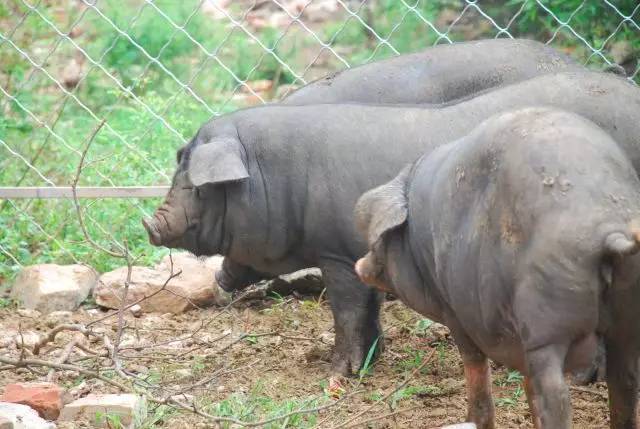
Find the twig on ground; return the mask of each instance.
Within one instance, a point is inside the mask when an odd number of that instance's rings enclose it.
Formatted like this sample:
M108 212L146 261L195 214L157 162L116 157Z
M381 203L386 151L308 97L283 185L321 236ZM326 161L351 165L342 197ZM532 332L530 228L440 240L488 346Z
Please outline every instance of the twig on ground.
M59 360L58 359L58 363L63 364L68 360L72 352L74 347L79 344L82 340L82 338L78 338L76 337L71 340L65 347ZM56 368L50 368L46 379L48 382L52 382L55 374Z
M369 412L373 409L378 405L382 403L387 401L391 396L403 388L430 362L437 349L434 348L424 361L416 368L412 372L405 380L388 393L381 398L376 401L371 405L362 410L346 421L332 428L333 429L343 428L350 427L349 425L363 415Z
M361 421L355 422L344 427L344 429L348 429L360 426L365 425L372 422L381 420L392 417L418 409L423 408L422 406L413 406L406 408L402 409L393 411L388 413L377 416L371 417Z
M608 393L594 389L589 388L581 386L569 386L570 390L582 393L587 393L596 396L598 396L606 400L608 400Z
M95 378L112 385L126 392L130 392L132 390L123 384L102 375L97 372L86 369L77 365L57 363L39 359L22 359L16 360L0 356L0 363L11 365L17 368L27 368L30 366L53 368L60 370L65 370L74 371L90 377Z
M51 342L55 341L55 337L61 332L66 331L75 331L81 333L87 337L92 334L84 325L78 324L62 324L55 327L44 337L34 345L33 350L33 355L39 355L41 349L46 345Z

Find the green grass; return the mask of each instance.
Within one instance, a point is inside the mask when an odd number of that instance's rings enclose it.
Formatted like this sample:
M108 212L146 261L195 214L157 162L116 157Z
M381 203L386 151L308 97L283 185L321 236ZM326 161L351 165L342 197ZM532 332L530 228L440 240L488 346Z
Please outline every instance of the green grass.
M16 100L0 97L6 105L0 112L0 139L23 156L56 185L70 185L73 178L84 144L98 123L91 113L108 121L93 141L79 185L151 185L168 183L174 168L175 151L214 113L221 114L241 107L231 97L240 80L277 79L278 83L290 83L294 77L280 66L273 55L265 53L258 43L237 29L232 31L224 21L210 21L201 12L190 17L199 0L180 2L163 0L148 4L108 0L100 3L100 10L114 25L89 7L79 23L85 34L72 41L63 40L43 68L55 78L60 79L60 68L70 61L78 45L102 66L93 67L73 94L77 99L64 102L64 94L54 81L41 72L32 74L32 66L17 50L22 49L37 62L56 43L57 35L47 20L63 31L80 16L80 9L66 8L67 17L61 17L54 6L43 1L34 13L19 4L0 7L0 32L13 25L14 14L30 13L12 37L17 48L8 43L0 43L0 74L7 79L3 84ZM65 263L80 261L103 271L122 265L122 261L106 256L85 245L70 200L17 201L0 202L0 243L5 252L0 251L0 284L14 277L19 268L9 253L23 265L48 262ZM144 264L152 263L167 252L150 247L140 222L141 216L152 213L159 199L83 201L89 233L99 243L109 246L114 236L121 244L125 236L132 253ZM44 186L47 182L0 143L0 185ZM254 37L289 64L298 44L276 44L278 33L273 28L256 33ZM195 98L180 86L186 82L202 99ZM40 125L39 121L48 123L55 135ZM148 58L157 58L165 70ZM121 82L127 91L120 89L114 79ZM128 33L128 38L119 33L116 27ZM175 29L170 20L186 30ZM223 66L235 73L235 79Z
M265 395L263 383L259 382L249 393L235 393L220 402L202 405L206 411L214 415L224 417L231 417L242 421L253 422L271 419L299 410L314 408L330 402L330 398L325 396L321 397L293 398L278 400ZM316 412L307 414L297 414L285 419L280 419L263 427L268 428L310 428L315 426L318 420ZM224 422L221 427L226 429L233 426Z
M91 8L84 10L56 2L40 2L34 12L20 2L0 3L0 33L11 36L11 42L0 43L0 76L2 87L14 97L13 101L0 94L0 139L31 162L44 175L58 185L70 185L79 158L77 154L98 122L94 116L107 119L107 124L96 137L88 156L89 165L82 175L80 185L143 185L166 184L173 171L175 152L210 117L235 110L244 104L232 96L241 89L238 80L276 79L276 85L292 82L295 76L279 63L276 56L298 73L302 73L321 46L304 30L296 26L283 36L280 29L249 30L251 36L224 20L213 20L201 13L192 14L199 1L158 0L152 3L101 0L99 10L113 25ZM7 252L24 265L47 262L66 263L81 261L104 271L123 264L84 245L70 201L52 201L0 201L0 246L0 287L9 283L20 267ZM438 18L445 9L460 14L465 4L459 0L411 1L380 0L361 10L358 16L401 53L416 51L444 41L425 21L436 23L440 32L448 30L447 24L438 24ZM139 218L153 211L158 199L83 201L90 233L100 244L109 245L112 236L121 242L126 237L129 247L141 264L150 264L167 252L150 247ZM607 55L615 42L628 42L632 50L640 51L638 30L601 2L588 2L572 17L582 0L544 2L560 20L567 20L593 46ZM359 20L352 17L325 23L313 30L352 65L395 55L393 51L366 30ZM22 50L55 79L62 79L62 70L77 53L78 46L101 65L92 68L75 91L66 103L63 91L43 71L38 71L18 50ZM548 40L559 25L554 18L532 2L527 2L517 20L509 28L511 34ZM45 182L0 143L0 185L43 186ZM521 8L524 0L511 0L507 3L487 0L480 6L502 26ZM584 60L591 53L564 28L554 41ZM60 38L51 23L64 34L78 18L81 34L70 40ZM452 41L469 37L459 24L446 33ZM622 0L615 3L622 13L630 14L635 6L634 0ZM326 68L343 68L342 63L330 55ZM236 18L242 16L242 5L232 4L230 13ZM498 32L493 27L476 37L494 37ZM429 327L422 321L414 329L416 336ZM181 86L187 82L200 101ZM24 15L24 22L12 33L17 19ZM478 14L472 7L462 17ZM57 135L52 135L41 123L46 123ZM603 62L595 56L589 62L596 64ZM617 28L616 36L605 43ZM148 58L157 58L163 67ZM117 28L130 36L124 37Z
M503 392L500 396L495 398L495 404L499 407L513 407L517 405L519 401L523 398L525 394L523 384L524 377L517 371L513 370L507 372L505 376L494 381L497 386L504 388Z

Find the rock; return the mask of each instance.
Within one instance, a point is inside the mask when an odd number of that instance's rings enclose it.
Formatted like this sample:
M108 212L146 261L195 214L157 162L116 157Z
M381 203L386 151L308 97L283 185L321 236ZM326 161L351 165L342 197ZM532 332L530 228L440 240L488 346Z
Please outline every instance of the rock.
M433 336L436 341L445 341L449 338L450 334L449 328L444 325L435 322L429 327L429 331Z
M137 305L133 305L130 309L130 313L131 312L133 316L137 318L142 316L143 313L142 308L140 305L136 304Z
M17 309L17 314L22 317L36 319L40 318L42 315L39 311L30 309Z
M326 21L332 18L339 10L338 0L321 0L308 3L304 10L304 15L307 17L309 21L318 23Z
M319 337L322 342L326 344L333 345L335 341L335 334L328 332L322 332Z
M100 310L99 310L95 308L91 308L93 309L89 309L86 311L88 316L93 318L94 317L102 316Z
M274 99L279 100L280 100L294 92L295 90L299 88L299 86L298 85L290 84L282 84L277 87L277 88L275 92Z
M229 12L226 10L230 4L232 0L205 0L202 4L201 9L202 13L210 17L214 20L223 20L228 19Z
M105 428L110 427L107 417L112 416L116 416L124 428L138 428L147 416L146 400L142 396L131 394L105 394L103 395L89 395L83 398L78 399L64 406L58 421L76 421L81 419L85 419L94 423L99 427Z
M454 424L452 425L442 426L441 429L476 429L477 427L474 423L466 422L464 423Z
M612 44L610 50L610 54L616 64L622 64L628 61L633 55L633 50L632 46L630 42L626 40L621 40L623 41L618 41Z
M23 343L25 348L32 349L39 340L40 342L40 336L37 332L33 331L28 331L24 332L15 334L13 338L15 343L18 348L22 348Z
M5 427L15 429L56 429L56 425L41 418L36 411L25 405L5 402L0 402L0 418L5 420L3 429ZM12 422L8 425L6 421Z
M45 321L48 327L54 327L58 325L67 323L71 323L73 318L73 313L69 311L55 311L50 313L46 317Z
M75 399L85 395L89 392L91 388L88 384L86 380L83 380L77 385L71 388L67 391L68 397Z
M131 348L138 351L150 346L151 342L147 339L141 338L137 338L136 336L129 334L124 334L121 339L120 346L122 348Z
M66 89L70 90L75 88L83 78L85 69L84 65L85 63L85 59L84 55L79 54L74 57L70 59L66 66L63 68L62 73L61 80Z
M322 280L321 271L317 268L310 268L297 271L293 273L282 275L270 281L269 285L266 287L270 291L274 291L282 296L287 295L295 291L303 294L312 295L320 294L324 288L324 284Z
M7 418L0 416L0 429L13 429L14 427L13 421L12 421Z
M0 334L0 349L9 348L13 348L15 345L15 337L17 333L16 331L10 330L5 330L1 336Z
M20 302L25 309L37 310L43 313L48 313L60 310L75 310L86 299L97 281L97 274L92 268L81 265L72 265L64 266L52 264L43 264L26 267L18 274L12 289L11 296Z
M258 105L263 104L263 100L268 100L268 93L245 93L239 92L241 93L236 93L232 96L232 100L236 105L241 106L254 106Z
M63 389L55 384L51 383L16 383L7 385L2 396L0 396L0 401L5 402L27 405L37 411L40 416L48 420L55 420L59 416L63 403Z
M222 257L215 257L204 259L199 259L188 253L178 253L173 256L174 273L182 271L181 275L171 280L163 291L151 296L155 292L162 288L169 277L171 264L168 255L155 268L141 267L133 267L132 277L127 298L127 305L146 297L150 297L138 303L142 312L181 313L195 306L202 307L213 305L226 305L230 299L230 295L222 290L215 281L214 272L220 268L222 261ZM94 297L98 305L105 307L116 309L120 307L124 284L127 274L127 268L123 267L116 270L102 275L94 291Z
M244 93L251 93L250 88L254 92L259 93L266 92L271 90L273 86L273 81L265 79L261 80L250 81L246 82L246 87L245 85L241 86L240 90Z

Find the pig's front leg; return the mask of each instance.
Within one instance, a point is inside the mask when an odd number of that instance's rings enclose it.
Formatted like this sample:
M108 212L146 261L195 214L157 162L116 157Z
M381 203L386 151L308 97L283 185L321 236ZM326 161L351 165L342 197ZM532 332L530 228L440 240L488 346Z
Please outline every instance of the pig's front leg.
M347 375L357 372L364 362L368 353L374 342L378 339L377 346L380 351L383 344L379 319L379 310L384 295L360 282L353 268L354 263L350 260L342 260L326 259L321 262L320 266L326 286L334 319L335 333L335 345L332 361L332 373L338 375Z
M215 275L216 281L221 288L227 292L231 292L235 290L239 290L263 280L271 279L273 276L266 275L258 272L247 266L235 262L228 257L224 257L221 269L216 272Z

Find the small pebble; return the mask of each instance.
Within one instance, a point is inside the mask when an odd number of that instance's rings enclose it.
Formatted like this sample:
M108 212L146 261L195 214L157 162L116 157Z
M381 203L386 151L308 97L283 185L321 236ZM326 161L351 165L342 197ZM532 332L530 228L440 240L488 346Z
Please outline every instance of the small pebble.
M130 310L133 316L137 318L141 317L143 313L142 308L140 305L136 304L131 307Z

